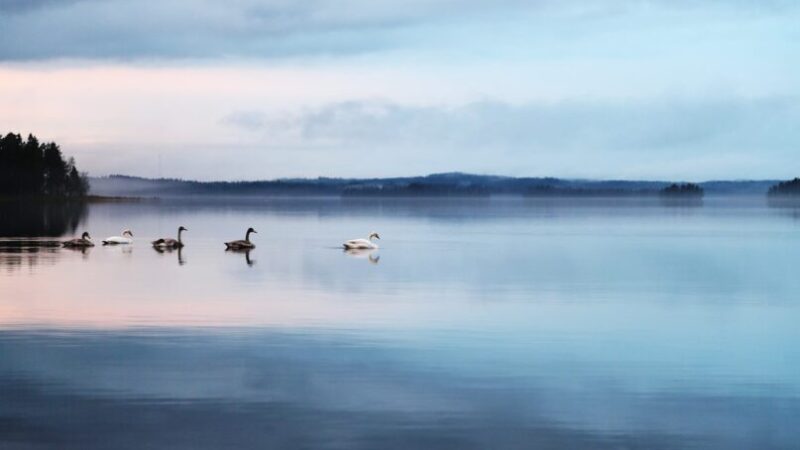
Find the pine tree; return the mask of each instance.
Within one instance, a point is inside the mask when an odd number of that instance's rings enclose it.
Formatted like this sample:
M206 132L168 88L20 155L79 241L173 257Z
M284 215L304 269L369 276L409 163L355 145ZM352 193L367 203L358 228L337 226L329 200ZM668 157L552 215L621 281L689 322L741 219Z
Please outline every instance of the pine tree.
M19 134L9 133L0 138L0 195L38 195L80 197L85 195L88 191L88 183L85 176L79 172L72 158L65 162L58 144L52 143L41 144L34 135L29 135L25 141Z

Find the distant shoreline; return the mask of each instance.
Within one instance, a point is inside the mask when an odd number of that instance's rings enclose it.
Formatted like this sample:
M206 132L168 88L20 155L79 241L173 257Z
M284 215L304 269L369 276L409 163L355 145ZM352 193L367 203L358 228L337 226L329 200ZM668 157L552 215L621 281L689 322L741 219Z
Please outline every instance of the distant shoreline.
M502 196L531 197L623 197L638 196L647 197L660 195L661 191L675 185L695 185L700 193L713 196L722 195L764 195L781 180L727 180L690 183L682 181L588 180L543 177L537 178L520 178L504 176L457 173L443 173L413 177L379 178L345 178L285 179L254 181L200 181L173 179L157 179L117 175L90 178L90 195L105 197L131 197L140 198L189 196L288 197L390 198L482 198Z

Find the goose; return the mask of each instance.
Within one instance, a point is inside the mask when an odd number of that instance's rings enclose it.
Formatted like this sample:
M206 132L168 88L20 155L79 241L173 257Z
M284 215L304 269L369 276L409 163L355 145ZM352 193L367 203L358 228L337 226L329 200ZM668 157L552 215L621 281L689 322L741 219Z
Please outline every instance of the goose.
M377 249L378 245L372 242L373 238L380 239L380 236L375 232L371 232L367 239L354 239L346 241L343 245L344 249L348 250L351 249Z
M231 250L252 249L256 247L249 239L250 233L256 233L258 232L251 227L246 231L246 235L244 240L238 240L225 243L226 247L226 250Z
M189 230L184 227L180 226L177 233L177 240L172 238L161 238L156 240L152 242L153 247L157 249L174 249L176 248L181 249L184 245L181 239L181 233Z
M126 228L121 234L121 236L115 236L109 237L102 241L103 245L109 245L130 244L134 243L132 239L133 235L132 231Z
M88 232L84 232L81 237L82 238L77 238L63 242L61 246L69 248L74 248L93 247L94 245Z

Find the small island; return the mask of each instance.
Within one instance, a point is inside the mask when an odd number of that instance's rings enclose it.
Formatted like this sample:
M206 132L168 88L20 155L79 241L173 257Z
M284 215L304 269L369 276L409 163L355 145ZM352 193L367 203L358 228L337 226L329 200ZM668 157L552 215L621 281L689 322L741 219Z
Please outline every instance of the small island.
M674 183L661 189L659 193L662 197L671 198L686 198L695 199L702 198L704 194L703 188L697 184L691 183Z
M800 178L795 178L792 180L781 182L769 188L768 195L772 197L800 197Z

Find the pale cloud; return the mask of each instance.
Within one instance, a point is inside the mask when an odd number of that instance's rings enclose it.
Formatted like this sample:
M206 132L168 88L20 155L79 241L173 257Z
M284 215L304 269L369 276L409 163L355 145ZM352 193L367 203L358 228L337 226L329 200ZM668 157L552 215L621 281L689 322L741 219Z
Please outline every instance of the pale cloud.
M220 121L222 124L235 126L247 130L258 130L264 127L266 123L266 118L265 114L259 111L235 111L223 117Z
M318 170L352 176L389 175L445 170L586 177L621 176L663 179L717 177L747 177L756 162L761 168L789 159L800 146L800 132L796 126L800 119L800 101L796 98L690 100L664 98L645 101L535 103L518 105L496 102L478 102L455 107L407 106L377 101L335 103L292 113L275 114L261 125L263 145L269 148L270 142L293 143L293 147L315 152L313 158L325 162ZM788 175L800 170L800 163L793 162L782 168L782 174ZM351 161L364 161L366 166L352 167ZM255 129L248 123L244 128L251 132Z

